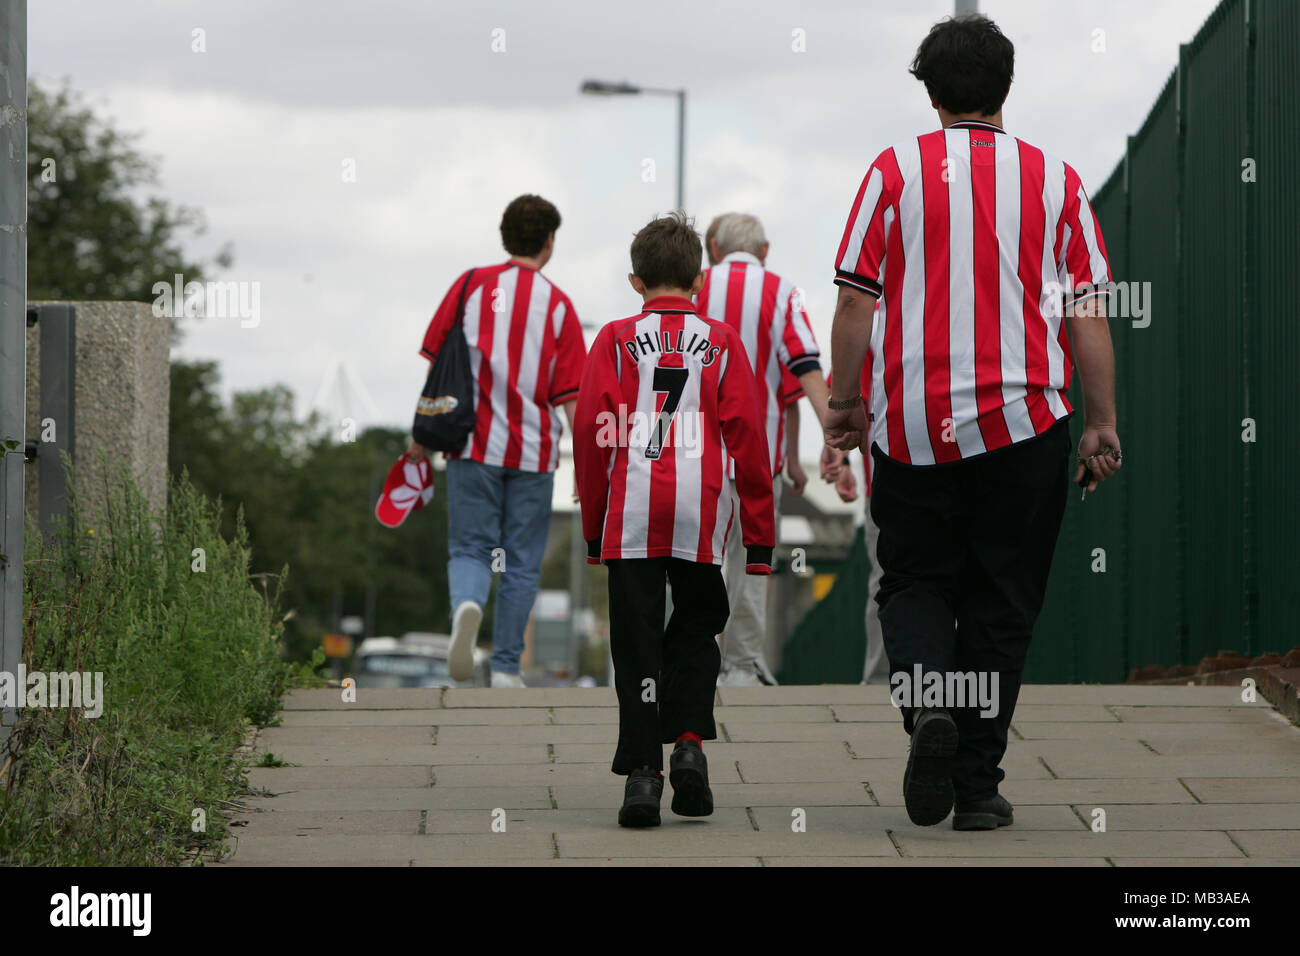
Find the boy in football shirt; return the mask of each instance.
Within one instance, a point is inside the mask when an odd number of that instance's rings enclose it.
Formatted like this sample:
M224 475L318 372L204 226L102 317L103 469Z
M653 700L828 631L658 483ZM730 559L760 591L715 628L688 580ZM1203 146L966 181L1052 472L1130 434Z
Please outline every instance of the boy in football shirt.
M770 463L755 379L736 331L699 313L691 299L701 286L702 244L689 219L676 213L650 222L632 240L630 284L645 300L641 313L607 324L596 338L584 364L574 425L574 455L589 563L605 563L609 571L610 637L620 715L619 739L611 770L628 777L618 824L632 827L659 826L664 744L675 744L669 762L674 814L706 817L714 809L701 741L717 739L712 706L721 657L715 638L730 613L720 567L732 511L726 459L734 457L748 574L770 574L775 535ZM672 589L673 614L665 626L665 585Z

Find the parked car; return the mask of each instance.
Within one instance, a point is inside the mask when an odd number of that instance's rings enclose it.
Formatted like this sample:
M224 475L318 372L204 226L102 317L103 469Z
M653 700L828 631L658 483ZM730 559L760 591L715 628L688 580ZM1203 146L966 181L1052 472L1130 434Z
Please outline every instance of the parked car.
M450 677L448 655L451 636L443 634L412 632L399 639L392 637L376 637L363 640L356 654L356 684L358 688L423 688L487 686L490 677L487 652L475 648L475 673L469 681L457 682Z

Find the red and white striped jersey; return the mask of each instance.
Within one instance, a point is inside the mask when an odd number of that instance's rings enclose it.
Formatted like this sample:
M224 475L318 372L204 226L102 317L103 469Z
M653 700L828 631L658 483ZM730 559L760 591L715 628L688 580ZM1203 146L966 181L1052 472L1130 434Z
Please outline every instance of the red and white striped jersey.
M465 298L463 329L469 349L471 372L474 381L477 422L463 449L447 457L465 457L490 465L537 472L554 471L557 466L563 417L557 406L576 398L585 349L581 326L569 298L534 268L511 261L475 270ZM420 354L433 361L454 324L456 305L468 271L449 290L427 328Z
M702 312L723 322L738 333L757 379L760 406L771 459L772 476L779 474L784 460L784 412L790 390L782 371L788 371L797 385L797 377L820 367L819 352L799 291L792 283L765 269L754 255L736 251L705 272L704 284L696 298Z
M724 324L700 315L689 299L663 295L647 301L641 314L607 324L598 334L585 363L574 426L574 454L585 537L589 545L589 561L667 557L720 565L733 510L730 487L725 474L729 449L736 462L736 480L749 573L769 573L775 540L772 474L754 377L738 334Z
M882 378L873 402L872 440L891 458L917 466L966 458L1032 438L1072 411L1065 396L1071 380L1072 355L1063 317L1063 305L1103 291L1111 277L1101 232L1078 174L1071 167L988 123L962 122L885 149L870 167L855 198L836 259L836 281L881 296L877 320L884 324Z

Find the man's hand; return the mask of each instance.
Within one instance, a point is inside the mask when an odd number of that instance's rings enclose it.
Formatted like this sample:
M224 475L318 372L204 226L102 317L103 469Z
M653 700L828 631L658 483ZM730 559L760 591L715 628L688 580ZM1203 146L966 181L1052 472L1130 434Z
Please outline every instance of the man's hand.
M788 457L786 464L786 474L791 484L790 493L794 495L802 495L808 480L808 476L795 457Z
M843 466L844 456L840 451L829 445L824 445L819 461L821 478L828 483L832 483L836 481Z
M868 429L868 418L864 407L860 402L849 409L828 409L824 432L825 443L840 450L851 450L859 447Z
M428 456L427 449L413 440L408 447L405 453L410 460L417 462Z
M868 429L867 413L860 396L860 381L871 336L876 297L844 285L840 285L835 314L832 322L831 341L833 387L830 397L839 402L859 398L849 409L828 408L823 424L825 442L844 451L859 447Z
M841 467L834 483L835 490L842 501L846 503L855 501L858 496L856 478L852 468L846 465Z
M1093 474L1085 493L1093 491L1099 483L1113 476L1120 466L1121 448L1115 425L1117 421L1114 391L1115 373L1113 351L1108 324L1106 295L1097 295L1080 302L1074 302L1066 307L1078 376L1083 390L1085 428L1080 442L1075 477L1076 484L1085 474L1085 463Z
M1085 473L1085 466L1092 471L1092 479L1085 490L1090 493L1095 491L1099 483L1113 476L1120 468L1122 464L1121 446L1115 427L1111 425L1086 425L1078 449L1078 462L1075 474L1076 486Z

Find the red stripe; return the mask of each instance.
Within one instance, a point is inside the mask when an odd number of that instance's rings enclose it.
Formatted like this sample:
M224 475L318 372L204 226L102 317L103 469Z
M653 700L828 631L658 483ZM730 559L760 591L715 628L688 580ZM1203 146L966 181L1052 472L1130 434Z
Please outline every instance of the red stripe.
M703 271L704 279L700 290L694 298L698 315L705 315L708 310L710 287L713 271L715 267L711 267Z
M484 456L493 418L492 401L493 376L491 362L494 334L493 292L498 288L499 273L479 287L481 293L477 347L482 352L478 380L479 389L476 421L471 454L472 459L481 461Z
M1066 191L1063 201L1062 208L1057 220L1053 251L1053 264L1055 268L1062 260L1065 227L1070 203L1068 192L1068 180L1063 187ZM1065 298L1069 298L1069 290L1065 290Z
M743 338L743 313L744 291L747 263L733 260L728 269L722 321L736 331ZM734 462L729 465L730 476L734 476Z
M1099 222L1089 200L1088 201L1085 194L1086 207L1094 227L1094 233L1097 247L1105 263L1106 271L1105 281L1109 282L1112 278L1102 230Z
M742 334L744 288L747 263L735 261L730 264L727 276L727 282L723 321L737 331L738 334Z
M714 560L713 539L721 492L725 481L721 434L720 429L713 424L720 421L718 403L719 380L723 361L729 363L736 358L727 351L720 353L719 360L708 367L701 369L700 404L701 416L706 425L701 436L700 528L697 549L697 561L711 564Z
M1045 209L1041 200L1044 186L1044 156L1039 150L1017 140L1020 155L1021 223L1020 227L1018 277L1024 289L1023 318L1025 333L1026 378L1028 392L1027 401L1036 432L1042 431L1040 420L1035 416L1034 387L1043 387L1051 382L1047 354L1047 324L1042 314L1042 282L1045 234Z
M647 557L668 556L672 554L677 477L675 455L675 434L679 424L676 415L664 437L659 459L652 463L650 470L649 513L652 519L648 522ZM666 335L672 341L684 324L684 316L677 314L661 314L654 334L662 341ZM662 350L657 367L683 367L683 356L679 353ZM655 392L653 412L650 419L652 427L667 398L667 393Z
M508 381L517 385L506 390L506 422L508 431L506 447L503 457L503 467L518 469L522 456L523 438L522 434L523 400L517 388L524 340L527 329L534 271L520 268L513 300L507 347Z
M953 461L960 457L956 441L943 441L943 432L949 428L945 421L951 421L950 320L950 234L949 183L944 181L947 154L946 135L942 130L919 137L924 210L925 277L924 324L924 359L926 422L932 451L936 462ZM898 409L902 412L901 382Z
M1040 387L1029 389L1026 398L1026 405L1036 434L1040 434L1052 425L1055 420L1054 416L1045 396L1044 390Z
M608 558L621 558L623 551L623 516L626 504L628 461L626 442L619 436L610 471L610 489L602 543L602 556ZM627 321L614 337L616 347L619 351L619 382L621 390L620 398L624 409L635 409L639 387L639 370L636 361L623 361L627 335L635 336L637 323L643 315ZM625 414L622 409L613 409L615 416Z
M868 279L879 280L879 266L882 259L882 250L885 245L884 212L890 206L889 193L883 186L884 172L882 167L882 189L864 235L858 258L853 270L856 274ZM893 160L894 155L891 149L888 156Z
M999 277L1000 273L999 246L996 228L996 146L974 146L975 137L968 132L971 174L974 287L974 312L973 321L975 393L979 426L985 449L1001 448L1011 443L1004 416L999 413L1004 403L1002 391Z
M903 402L901 321L886 322L882 350L885 355L883 381L889 409L886 418L887 437L890 457L909 465L912 460L906 436L902 414ZM895 223L890 235L886 252L886 260L890 265L886 272L883 296L895 315L900 315L897 305L901 301L902 281L906 266L906 258L902 243L902 232L898 206L895 201L894 209ZM881 168L885 178L883 193L897 198L902 192L901 172L897 165L893 150L887 154L891 165ZM865 374L870 377L870 369L864 369Z
M756 355L752 357L752 365L758 387L760 413L763 427L766 432L770 414L775 408L777 424L775 435L765 435L769 443L769 462L774 476L776 472L776 463L780 458L780 444L782 440L784 415L777 397L780 387L780 377L783 366L777 361L775 371L776 382L769 381L772 346L772 328L778 303L777 299L781 281L779 276L769 272L764 272L756 336Z
M1090 258L1081 223L1079 193L1081 186L1080 180L1072 168L1065 165L1065 194L1064 205L1071 236L1065 251L1067 268L1071 277L1071 288L1067 294L1067 300L1073 293L1073 288L1082 283L1090 283L1092 279Z
M549 469L552 449L550 391L556 340L554 329L555 312L562 302L557 289L552 285L545 314L545 326L540 337L539 362L533 401L539 412L538 426L539 432L538 469Z
M855 197L835 260L836 269L840 267L848 248L848 244L853 234L854 228L866 190L872 175L871 168L864 177Z

